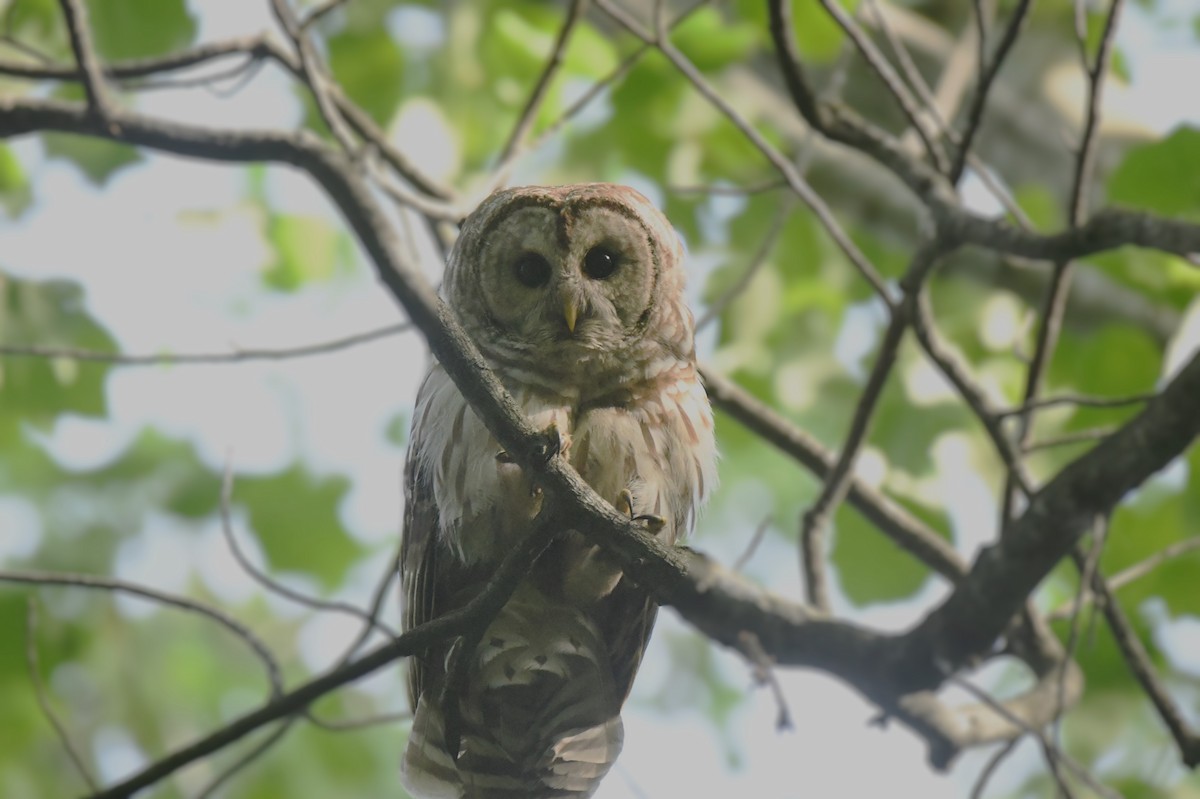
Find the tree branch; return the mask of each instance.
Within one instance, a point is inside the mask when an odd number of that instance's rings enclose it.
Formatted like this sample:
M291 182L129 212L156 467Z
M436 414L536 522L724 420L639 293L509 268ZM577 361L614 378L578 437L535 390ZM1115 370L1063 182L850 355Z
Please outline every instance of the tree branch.
M112 103L91 35L86 5L80 0L59 0L66 24L73 52L82 74L89 110L106 124L111 124Z
M967 577L950 596L905 636L905 653L895 668L917 679L913 688L929 686L913 666L932 658L943 663L949 672L957 671L977 655L987 651L1028 596L1061 558L1068 554L1098 515L1107 514L1125 495L1186 450L1200 433L1200 413L1196 412L1195 397L1200 395L1200 352L1196 353L1159 395L1143 411L1087 453L1067 465L1033 497L1028 508L999 541L981 551Z
M18 583L43 586L50 585L123 593L204 616L216 622L242 640L262 663L267 673L272 697L282 692L282 676L275 656L262 640L241 622L218 609L207 604L185 597L161 591L126 581L85 574L56 572L0 570L0 582Z

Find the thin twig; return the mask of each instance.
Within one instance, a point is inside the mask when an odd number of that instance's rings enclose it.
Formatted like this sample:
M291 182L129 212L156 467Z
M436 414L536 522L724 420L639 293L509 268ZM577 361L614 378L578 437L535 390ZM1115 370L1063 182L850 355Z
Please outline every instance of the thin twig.
M1200 550L1200 534L1175 543L1120 571L1109 577L1106 581L1110 591L1116 591L1150 574L1156 569L1171 560ZM1092 602L1095 598L1089 587L1085 586L1084 594L1073 601L1046 613L1047 621L1056 621L1069 618L1075 614L1080 604Z
M1105 439L1115 432L1117 428L1110 426L1083 430L1058 436L1044 438L1027 443L1022 449L1022 453L1027 453L1076 444L1094 442Z
M848 490L854 463L865 438L880 396L895 364L900 343L910 322L906 303L893 311L870 374L855 409L851 424L836 463L827 478L818 497L802 516L800 531L800 558L807 600L816 608L827 611L830 604L825 567L824 534L829 516L843 500ZM926 267L920 262L936 260L938 253L935 245L929 243L914 256L910 274Z
M1016 737L1003 744L989 759L979 774L972 788L969 799L983 799L984 793L988 784L1000 765L1015 749L1020 742L1022 738Z
M1099 408L1109 408L1149 402L1157 396L1157 392L1148 392L1121 397L1098 397L1076 394L1063 394L1034 399L1018 407L993 411L998 418L1003 418L1031 413L1038 410L1065 405Z
M1069 203L1069 223L1072 228L1080 228L1086 221L1087 200L1094 168L1104 82L1107 75L1117 27L1124 0L1112 0L1094 65L1088 70L1089 89L1085 117ZM1065 258L1056 261L1052 278L1041 308L1041 323L1022 398L1022 404L1027 404L1036 398L1056 347L1065 315L1073 271L1073 259ZM1032 417L1022 414L1018 419L1017 447L1026 452L1032 428ZM1002 497L1001 524L1002 530L1012 518L1014 497L1010 480Z
M332 82L326 66L312 43L308 30L302 27L287 0L270 0L273 12L280 26L292 42L300 59L300 67L303 77L313 97L322 120L340 146L357 162L361 147L355 140L346 121L329 88Z
M161 90L180 90L203 88L214 96L226 99L235 95L255 78L265 64L264 60L249 53L240 63L229 68L190 78L161 77L157 78L153 77L127 83L123 86L128 90L142 92ZM228 86L223 87L216 84L226 81L230 81Z
M1074 658L1080 637L1083 604L1081 600L1084 592L1092 583L1097 572L1099 560L1103 551L1108 531L1108 517L1101 514L1096 517L1093 527L1091 546L1085 555L1081 550L1082 544L1073 551L1072 556L1080 575L1080 579L1075 600L1077 611L1071 618L1065 650L1065 658L1070 659ZM1066 674L1065 669L1060 676L1056 700L1057 709L1053 732L1054 739L1061 743L1061 732L1062 718L1066 705Z
M713 405L745 426L764 441L795 460L822 480L827 480L837 461L836 456L799 428L734 383L705 367L701 367L702 378ZM847 497L850 504L876 528L903 549L954 584L967 574L967 564L943 536L912 515L884 494L851 475Z
M908 326L907 315L898 312L894 314L886 331L868 381L861 394L848 432L836 463L816 500L803 514L800 531L802 573L805 579L805 589L808 602L819 609L826 610L831 606L825 570L824 533L829 515L841 502L848 488L848 478L865 437L876 406L888 377L895 364L899 345Z
M758 684L768 686L773 695L777 710L775 728L778 733L793 729L794 724L784 691L775 674L775 665L763 648L758 636L750 631L743 631L739 637L741 651L753 668L754 679Z
M920 139L931 162L941 172L948 168L945 155L927 131L917 104L887 59L836 0L820 0L821 4L829 15L833 18L855 45L871 69L878 77L901 110Z
M271 650L246 626L220 609L189 598L157 590L146 586L117 579L77 573L36 571L30 570L20 571L0 570L0 581L33 585L53 585L130 594L149 601L173 607L207 617L228 630L244 642L264 665L273 697L280 695L283 683L279 666Z
M27 601L26 630L26 661L35 696L44 716L52 726L65 752L82 779L92 792L99 790L99 786L72 740L66 727L54 711L41 679L37 643L37 607L34 599L30 596Z
M894 53L904 75L924 104L929 116L937 126L939 131L951 144L958 145L962 139L946 117L954 117L957 102L944 112L939 106L939 102L924 79L904 44L893 29L877 0L870 0L869 6L874 12L877 26ZM1010 192L1000 183L989 166L973 153L967 153L968 164L974 169L982 184L1020 226L1027 230L1033 230L1034 226ZM950 81L950 71L958 60L957 50L951 54L938 89L939 95ZM961 92L953 94L956 98L961 97Z
M1149 655L1129 620L1111 592L1102 575L1098 573L1093 576L1091 585L1107 621L1114 638L1130 670L1152 702L1160 717L1177 744L1183 761L1190 769L1200 765L1200 735L1191 729L1176 703L1158 676Z
M0 345L0 357L32 357L104 363L119 366L195 365L240 363L265 360L281 360L327 354L410 331L413 327L408 323L400 323L332 340L306 345L274 349L264 348L239 349L229 353L169 353L143 354L109 353L93 350L35 345Z
M731 567L734 572L741 571L754 555L764 538L766 533L770 528L772 519L771 515L767 515L760 521L747 544L744 550Z
M19 40L8 34L0 35L0 43L13 49L33 59L43 65L54 64L54 59L48 54L39 49ZM10 10L15 7L15 3L9 6Z
M318 611L338 612L359 618L392 638L399 634L383 622L374 618L366 611L350 603L313 597L289 587L273 578L252 564L237 542L233 527L231 508L234 480L231 459L227 459L223 472L220 505L221 528L228 546L239 566L253 579L269 591L293 602Z
M280 742L294 726L299 717L294 715L282 720L270 733L265 736L232 763L227 766L196 794L196 799L208 799L232 778L259 759Z
M1021 718L1012 712L1001 702L971 682L958 676L949 676L949 681L971 694L997 713L1035 738L1041 746L1052 776L1060 789L1066 797L1073 797L1073 793L1067 784L1060 770L1060 766L1064 766L1091 790L1105 799L1123 799L1120 794L1101 782L1089 772L1087 768L1061 750L1047 737L1043 731L1030 726Z
M438 700L443 714L444 741L447 752L455 753L459 752L463 731L460 698L468 694L468 682L478 645L492 622L502 610L512 593L512 589L497 598L486 611L475 615L451 647L446 659L445 680ZM552 504L546 504L531 524L531 529L514 551L520 554L524 572L529 573L557 534L562 518Z
M83 76L83 83L88 102L89 110L106 126L111 126L113 105L104 76L91 36L87 6L80 0L60 0L60 4L69 34L72 49Z
M986 12L984 6L984 0L973 0L973 20L976 27L977 44L976 48L978 60L977 67L978 72L981 76L986 68L986 55L988 47L988 38L990 22L990 11L994 12L994 8L989 8Z
M794 208L795 200L794 195L790 195L779 203L774 216L767 231L756 250L738 278L730 287L713 301L695 323L695 331L701 331L721 316L730 305L734 301L745 291L759 271L766 263L785 227L786 223Z
M497 160L497 166L493 171L500 175L506 174L513 159L522 147L532 128L538 112L546 98L551 82L562 66L566 48L577 25L582 18L588 0L572 0L564 21L560 28L549 57L538 78Z
M408 711L396 711L396 712L372 714L372 715L353 718L330 720L322 720L319 726L323 729L334 732L340 732L358 730L374 727L401 723L412 719L412 713Z
M977 86L967 114L967 124L949 174L952 183L957 184L963 174L975 137L981 126L984 110L994 82L1024 26L1031 6L1031 0L1020 0L1019 4L1013 12L1000 43L988 67L980 72ZM980 44L980 60L984 59L982 38Z
M703 195L746 196L769 192L788 187L787 182L781 179L772 179L740 186L736 185L715 184L699 185L666 185L666 190L670 193L682 195Z
M966 404L980 421L1012 478L1015 486L1027 496L1033 492L1032 480L1021 461L1019 452L1015 449L995 414L983 390L969 374L967 368L943 341L938 331L928 296L922 293L916 297L913 315L913 328L918 340L927 356L955 388Z
M300 22L299 26L301 31L307 31L310 27L318 22L324 17L340 7L347 4L350 0L327 0L308 13Z

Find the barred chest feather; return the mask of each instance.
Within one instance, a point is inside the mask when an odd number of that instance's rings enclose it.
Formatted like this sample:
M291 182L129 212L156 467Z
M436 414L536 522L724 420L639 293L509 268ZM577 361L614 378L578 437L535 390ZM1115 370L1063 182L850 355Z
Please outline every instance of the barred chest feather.
M669 543L685 536L693 526L696 510L714 485L716 456L711 409L691 365L672 361L648 366L642 381L596 396L516 385L508 387L534 426L542 429L554 423L562 434L571 464L601 497L616 505L625 490L632 496L634 514L652 514L665 519L663 534ZM466 565L492 562L500 558L526 532L542 501L518 466L499 457L501 449L440 366L433 367L418 397L414 429L421 432L414 444L416 454L431 477L440 516L442 543Z

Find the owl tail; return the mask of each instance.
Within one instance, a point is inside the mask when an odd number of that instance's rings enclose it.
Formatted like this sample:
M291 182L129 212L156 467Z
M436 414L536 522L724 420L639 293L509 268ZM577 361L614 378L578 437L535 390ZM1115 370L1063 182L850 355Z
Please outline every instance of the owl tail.
M410 792L422 799L582 799L593 794L620 752L624 733L618 711L621 703L614 687L606 650L597 630L578 609L524 601L518 593L488 629L477 650L465 695L459 698L462 734L457 760L446 751L443 709L434 691L420 697L402 766L403 781Z

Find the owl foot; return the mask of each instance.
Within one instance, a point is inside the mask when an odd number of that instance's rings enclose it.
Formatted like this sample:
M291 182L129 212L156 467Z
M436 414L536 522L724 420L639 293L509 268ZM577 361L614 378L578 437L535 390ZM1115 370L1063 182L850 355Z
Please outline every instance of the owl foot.
M633 494L627 489L622 489L617 498L615 505L616 509L629 517L631 521L642 523L652 535L656 535L664 528L666 521L663 517L652 514L635 514L633 506Z
M570 435L559 429L557 421L552 421L542 432L543 440L539 447L537 454L546 461L558 455L566 455L571 445Z

